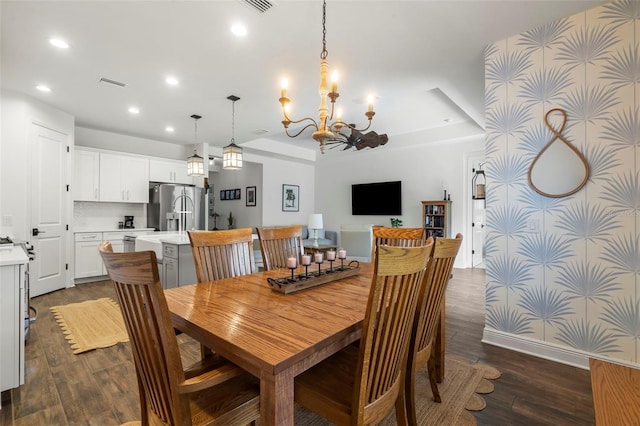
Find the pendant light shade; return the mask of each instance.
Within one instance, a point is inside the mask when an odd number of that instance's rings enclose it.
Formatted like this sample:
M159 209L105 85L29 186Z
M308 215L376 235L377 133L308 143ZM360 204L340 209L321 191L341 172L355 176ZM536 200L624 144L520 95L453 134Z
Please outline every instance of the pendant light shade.
M204 176L204 165L203 158L197 154L194 149L194 154L187 159L187 172L189 176Z
M196 149L194 149L194 154L187 159L187 172L189 176L204 176L204 162L202 157L197 154ZM195 114L190 117L194 119L195 127L195 142L197 147L197 120L201 118L201 116Z
M242 148L238 146L234 143L231 144L223 148L223 168L229 170L241 169L243 161L243 155Z
M226 98L232 101L232 135L230 145L223 147L223 169L228 170L234 170L241 169L243 164L243 149L235 144L235 102L241 98L234 95L231 95Z

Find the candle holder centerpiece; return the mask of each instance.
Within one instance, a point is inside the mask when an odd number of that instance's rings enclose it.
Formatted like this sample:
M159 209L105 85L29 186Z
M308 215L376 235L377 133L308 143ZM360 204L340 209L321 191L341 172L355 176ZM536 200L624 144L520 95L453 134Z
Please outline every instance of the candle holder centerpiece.
M295 275L295 270L298 266L295 258L288 258L287 264L287 268L291 270L291 276L279 278L267 278L267 281L272 290L286 294L328 283L334 281L350 276L358 274L360 269L359 262L354 260L345 265L346 255L346 251L340 249L338 256L341 262L339 267L333 267L333 262L335 261L336 251L327 252L327 259L329 262L329 268L322 269L323 257L323 253L313 253L313 260L318 266L318 271L309 273L308 268L311 264L312 260L312 255L303 255L301 261L301 265L305 267L304 273Z

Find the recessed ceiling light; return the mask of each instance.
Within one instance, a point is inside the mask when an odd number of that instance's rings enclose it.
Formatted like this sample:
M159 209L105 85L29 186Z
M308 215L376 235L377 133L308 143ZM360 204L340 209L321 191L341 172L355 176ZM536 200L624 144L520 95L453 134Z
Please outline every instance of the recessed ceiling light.
M449 123L453 122L453 118L446 118L445 117L444 122Z
M172 85L174 86L179 84L178 80L174 77L170 76L168 76L165 80L167 84Z
M68 43L61 39L55 38L53 38L49 40L50 44L59 48L65 49L69 48L69 47Z
M170 126L167 126L165 129L166 132L172 133L174 132L174 128Z
M136 107L134 106L130 106L132 107L129 107L128 111L132 114L139 114L140 110Z
M51 92L51 88L45 85L38 85L37 84L36 89L43 92Z
M247 29L243 24L239 23L234 23L231 28L231 32L235 35L241 37L246 36L247 32Z

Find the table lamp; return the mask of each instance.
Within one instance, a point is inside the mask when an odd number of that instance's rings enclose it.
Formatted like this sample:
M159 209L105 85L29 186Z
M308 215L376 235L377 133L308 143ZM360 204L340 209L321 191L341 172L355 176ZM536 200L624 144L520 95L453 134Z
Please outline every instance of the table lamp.
M318 247L318 237L317 230L323 228L323 219L322 214L310 214L308 221L308 228L314 230L314 235L313 240L312 247Z

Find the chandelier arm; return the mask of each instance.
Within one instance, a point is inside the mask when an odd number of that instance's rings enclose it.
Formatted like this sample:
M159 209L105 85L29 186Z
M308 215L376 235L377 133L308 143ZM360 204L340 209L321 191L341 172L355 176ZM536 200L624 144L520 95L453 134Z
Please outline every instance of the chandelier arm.
M311 126L315 126L316 130L318 129L318 125L316 121L312 118L311 117L307 117L297 120L292 120L285 112L284 117L288 124L296 124L301 123L307 120L313 122L304 128Z
M294 138L298 136L304 131L308 128L313 127L317 129L317 124L311 119L313 122L314 123L310 123L301 129L300 131L293 135L289 134L288 129L289 128L285 128L285 132L289 137ZM307 120L305 119L297 121L292 121L292 123L298 123L302 121Z
M369 129L371 125L372 121L370 118L367 127L360 129L347 123L343 121L340 122L341 126L346 127L352 130L360 132L363 132ZM335 122L330 125L330 128L332 128L338 123L336 122Z

